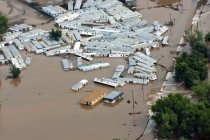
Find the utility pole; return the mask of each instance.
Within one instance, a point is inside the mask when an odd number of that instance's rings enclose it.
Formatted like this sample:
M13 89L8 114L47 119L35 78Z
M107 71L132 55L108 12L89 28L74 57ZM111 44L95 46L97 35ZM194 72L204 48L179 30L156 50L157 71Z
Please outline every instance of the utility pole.
M182 3L182 10L184 10L183 0L181 1Z
M134 111L135 106L134 105L134 99L133 88L132 91L132 95L133 107L133 122L134 122L133 126L136 126L135 116Z
M133 126L138 126L136 125L135 116L137 114L141 114L141 112L135 112L135 103L137 103L134 98L133 88L132 90L132 112L129 113L129 115L133 115Z
M172 23L171 16L172 14L170 12L170 19L169 23L170 29L170 35L171 33L171 29Z

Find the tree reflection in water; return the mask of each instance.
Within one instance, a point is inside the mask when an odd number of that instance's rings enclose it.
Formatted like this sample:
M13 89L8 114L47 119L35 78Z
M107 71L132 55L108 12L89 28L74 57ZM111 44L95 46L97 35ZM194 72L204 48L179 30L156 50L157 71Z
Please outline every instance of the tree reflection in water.
M17 78L15 79L11 79L10 84L11 85L15 87L19 87L18 86L21 82L21 78Z

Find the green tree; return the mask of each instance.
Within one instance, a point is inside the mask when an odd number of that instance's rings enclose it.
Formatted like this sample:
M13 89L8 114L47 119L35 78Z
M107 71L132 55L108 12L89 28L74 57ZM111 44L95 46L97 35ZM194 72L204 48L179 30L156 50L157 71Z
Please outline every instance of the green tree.
M205 36L205 41L210 41L210 32L208 32Z
M198 113L200 113L199 115L198 124L199 122L199 127L198 131L201 136L208 140L209 138L210 140L210 109L205 108L205 109L202 110Z
M185 72L184 82L186 87L190 88L195 85L196 85L197 81L199 81L200 80L198 72L192 69L190 69Z
M12 73L13 78L18 78L21 72L18 68L14 67L12 67L10 71L11 75Z
M59 41L59 39L60 39L62 35L62 31L60 30L56 30L52 29L49 33L50 35L50 39L54 40Z
M0 12L0 34L1 34L5 33L8 27L8 21L7 17L3 16Z
M176 63L175 72L176 73L175 78L177 81L184 81L185 77L186 70L187 71L190 69L187 63L185 62L179 62L181 63Z
M208 69L206 64L208 63L206 61L200 53L196 51L191 54L183 53L178 57L177 56L175 67L175 80L178 81L182 81L184 82L186 87L190 88L200 81L202 81L206 79L208 75Z
M209 104L210 107L210 81L206 81L208 82L203 82L197 85L192 87L193 95L198 99L200 100L198 101L204 101L204 102ZM208 102L205 102L206 101Z
M170 94L168 97L158 100L155 105L152 106L152 111L154 112L154 116L153 114L152 118L156 123L158 127L159 131L158 133L161 138L165 138L167 139L172 138L173 134L178 134L179 137L183 136L186 137L190 137L190 135L193 129L193 123L194 119L195 118L191 117L193 110L193 105L190 101L190 100L177 93L178 94Z
M207 49L206 56L208 59L209 62L210 60L210 46L208 46Z
M194 97L198 98L197 102L191 103L190 100L184 97L180 94L179 93L173 94L171 94L167 97L158 100L155 105L152 106L152 110L154 114L151 118L156 122L158 131L159 137L165 139L196 139L209 140L210 138L210 81L206 81L208 82L203 82L197 85L192 87Z
M195 51L196 51L203 55L204 56L206 56L207 52L207 47L205 43L203 42L196 42L194 46L192 46L192 50Z
M190 43L191 46L193 46L198 42L203 42L203 38L204 38L202 31L197 30L193 32L193 33L189 31L185 31L185 33L184 40L189 43Z

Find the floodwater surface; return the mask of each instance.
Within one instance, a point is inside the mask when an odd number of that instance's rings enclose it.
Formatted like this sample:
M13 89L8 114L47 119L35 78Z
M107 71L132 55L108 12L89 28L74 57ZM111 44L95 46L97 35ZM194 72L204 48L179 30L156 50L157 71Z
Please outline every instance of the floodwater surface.
M182 1L180 0L150 0L156 2L157 5L165 6L166 5L171 5Z

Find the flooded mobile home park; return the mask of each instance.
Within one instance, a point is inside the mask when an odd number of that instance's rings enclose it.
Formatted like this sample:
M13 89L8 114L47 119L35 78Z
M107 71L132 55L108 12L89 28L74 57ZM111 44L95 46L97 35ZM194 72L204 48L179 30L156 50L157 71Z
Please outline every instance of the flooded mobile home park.
M176 57L176 50L185 29L189 25L194 12L195 4L192 0L183 1L184 11L181 6L179 11L172 8L163 6L162 0L152 1L143 0L137 2L137 7L135 12L129 9L123 15L118 14L120 10L116 8L126 9L119 1L98 1L88 1L82 5L89 7L86 11L78 6L76 11L71 11L69 15L67 9L57 20L35 10L19 1L6 1L0 0L0 6L4 14L9 16L10 20L13 24L13 30L18 29L20 24L33 25L32 30L29 25L20 27L26 27L29 31L22 33L12 41L10 47L2 47L5 48L14 50L11 54L3 56L12 56L17 49L23 60L27 60L26 68L22 67L20 78L16 79L8 79L10 65L12 61L5 64L0 64L0 99L1 103L0 126L0 137L4 140L11 140L15 139L19 140L44 140L49 139L53 140L86 139L94 140L99 139L103 140L112 139L125 139L129 140L141 138L148 139L153 139L153 133L143 135L148 121L148 114L147 95L152 92L159 91L166 77L166 73L172 69L174 63L173 58ZM107 94L115 90L124 93L122 98L118 100L113 104L108 104L100 101L90 106L81 104L81 99L90 99L85 96L99 89L105 89ZM65 33L60 41L52 41L48 38L49 34L48 31L56 25L63 28L63 33ZM72 89L73 85L84 79L89 83L80 89L81 84L78 91ZM164 36L169 36L168 45L162 46L162 40ZM163 25L170 21L170 17L176 23L173 27ZM147 56L144 49L146 45L149 49L151 57ZM19 54L14 63L26 62L19 59ZM181 1L171 1L170 4L175 5ZM31 34L36 35L35 39L31 40ZM120 25L116 26L119 20L121 21ZM19 49L23 44L24 50ZM70 64L76 68L71 69ZM120 85L115 87L108 85ZM130 16L134 16L131 21ZM152 32L155 27L156 31ZM8 44L11 42L4 42ZM69 6L72 7L70 2Z

